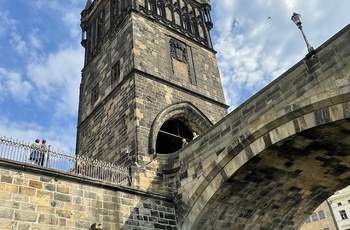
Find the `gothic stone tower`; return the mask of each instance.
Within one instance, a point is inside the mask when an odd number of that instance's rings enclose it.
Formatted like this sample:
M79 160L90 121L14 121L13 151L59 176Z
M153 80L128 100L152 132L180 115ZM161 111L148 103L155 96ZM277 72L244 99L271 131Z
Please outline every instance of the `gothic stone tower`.
M128 166L139 164L146 171L155 171L161 167L156 156L164 157L181 149L181 138L192 140L192 132L200 134L227 114L227 110L215 55L210 37L211 21L209 0L88 0L85 9L81 12L82 45L85 49L85 62L81 78L77 142L77 154ZM140 188L145 188L141 181L143 176L134 177Z

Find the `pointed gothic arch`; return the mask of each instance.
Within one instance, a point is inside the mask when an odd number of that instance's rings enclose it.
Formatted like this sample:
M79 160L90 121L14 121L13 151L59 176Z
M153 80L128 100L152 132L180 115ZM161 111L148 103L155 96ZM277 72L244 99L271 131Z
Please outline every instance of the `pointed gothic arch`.
M190 21L190 27L189 34L193 36L197 36L199 35L197 22L195 18L191 18Z
M153 122L150 130L149 145L149 154L162 153L168 153L177 151L179 148L174 151L174 147L168 149L171 151L163 151L161 152L157 151L157 144L159 148L161 143L157 143L157 141L171 140L169 139L159 137L160 132L169 136L169 138L178 138L180 144L181 138L185 137L171 132L171 127L168 131L164 126L164 125L168 127L171 126L175 126L182 130L184 135L188 135L188 129L191 133L194 132L200 134L213 125L213 123L195 106L189 102L180 102L172 105L162 110L156 117ZM184 138L190 138L189 135ZM164 143L165 145L168 143Z
M182 29L186 32L190 31L191 26L189 18L187 14L183 14L182 21Z
M166 14L165 3L161 1L159 1L156 3L157 15L158 19L159 19L165 22L166 18Z

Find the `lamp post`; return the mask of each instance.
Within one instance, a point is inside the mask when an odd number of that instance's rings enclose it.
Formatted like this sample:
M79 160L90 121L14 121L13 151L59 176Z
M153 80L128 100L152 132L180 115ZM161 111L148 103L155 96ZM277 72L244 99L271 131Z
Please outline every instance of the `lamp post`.
M304 39L305 43L306 43L307 47L309 53L314 53L314 49L313 48L309 43L302 29L301 15L297 13L294 12L291 18L291 19L296 25L300 30Z

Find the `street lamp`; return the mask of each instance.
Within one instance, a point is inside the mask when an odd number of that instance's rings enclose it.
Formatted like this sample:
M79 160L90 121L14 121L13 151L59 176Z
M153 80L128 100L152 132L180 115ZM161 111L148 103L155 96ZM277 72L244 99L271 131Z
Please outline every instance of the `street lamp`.
M307 46L308 51L309 53L313 53L315 52L313 48L309 43L302 29L301 15L297 13L294 12L291 18L291 19L296 25L300 30Z

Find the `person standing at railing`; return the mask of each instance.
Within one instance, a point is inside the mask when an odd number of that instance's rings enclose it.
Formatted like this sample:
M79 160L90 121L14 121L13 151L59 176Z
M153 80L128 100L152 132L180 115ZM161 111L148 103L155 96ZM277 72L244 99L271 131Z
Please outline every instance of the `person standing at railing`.
M31 145L32 151L30 155L29 161L32 163L38 164L39 160L39 151L41 146L40 145L40 140L38 139L36 139L34 143Z
M182 138L182 147L183 147L188 144L187 140L185 139L187 138Z
M44 164L45 156L46 150L47 152L46 140L44 140L46 139L42 140L42 142L40 146L40 150L39 159L38 165L43 166Z

